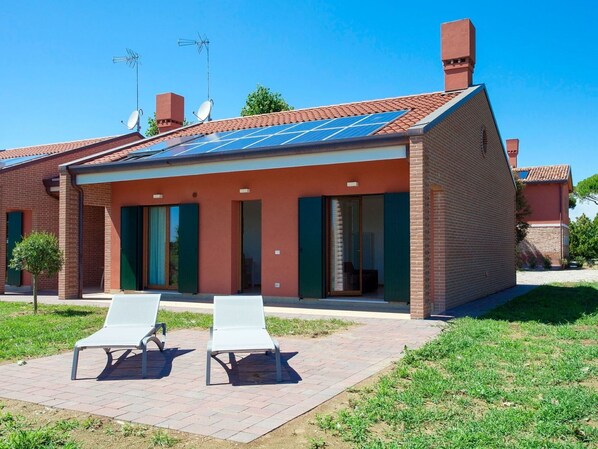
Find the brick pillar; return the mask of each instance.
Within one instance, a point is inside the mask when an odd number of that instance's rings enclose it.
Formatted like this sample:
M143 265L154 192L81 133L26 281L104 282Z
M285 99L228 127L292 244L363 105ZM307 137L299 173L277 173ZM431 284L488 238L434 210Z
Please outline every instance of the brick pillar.
M104 210L104 280L104 293L111 293L111 287L112 283L111 274L111 264L112 256L111 252L112 234L112 211L110 206L106 206Z
M429 225L429 193L425 177L424 150L423 136L412 136L410 140L409 154L410 174L410 242L411 271L410 276L410 313L412 319L422 319L428 317L431 313L429 277L430 269L429 259L430 249L428 229Z
M433 302L432 307L434 313L442 312L446 310L446 243L445 230L446 226L445 219L445 191L434 189L432 191L432 202L431 206L432 214L431 225L432 243L431 241L432 251L431 263L432 269L430 274L432 280L431 284L432 288L431 297Z
M59 224L59 244L65 258L65 263L62 270L59 273L59 299L74 299L81 298L82 294L79 284L79 273L81 268L79 265L79 225L81 217L79 215L79 192L72 186L69 173L61 171L60 176Z
M6 272L6 238L7 240L6 231L7 224L6 221L6 211L4 207L3 200L4 196L3 195L2 188L0 185L0 294L5 294Z

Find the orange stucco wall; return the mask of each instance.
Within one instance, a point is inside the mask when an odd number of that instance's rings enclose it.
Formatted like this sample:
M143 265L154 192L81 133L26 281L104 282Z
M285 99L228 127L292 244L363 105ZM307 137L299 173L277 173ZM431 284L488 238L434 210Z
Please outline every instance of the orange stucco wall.
M524 194L531 208L531 214L525 219L531 224L536 224L559 223L562 215L563 224L569 224L568 205L568 187L566 183L556 184L558 183L544 183L542 184L526 184Z
M326 166L256 171L112 183L112 224L111 253L116 256L111 258L111 290L120 289L120 207L134 205L171 205L185 203L198 203L200 208L199 267L200 293L236 293L239 287L238 273L239 243L239 202L249 200L262 200L262 294L268 296L287 296L294 297L298 295L298 198L310 196L356 195L375 194L390 192L406 192L409 188L409 171L407 159L389 161L345 164ZM346 186L347 181L359 181L359 187L350 188ZM152 198L153 193L161 193L164 198L157 200ZM241 188L251 189L249 194L238 193ZM280 255L275 255L275 250L280 250ZM279 282L279 289L273 286Z

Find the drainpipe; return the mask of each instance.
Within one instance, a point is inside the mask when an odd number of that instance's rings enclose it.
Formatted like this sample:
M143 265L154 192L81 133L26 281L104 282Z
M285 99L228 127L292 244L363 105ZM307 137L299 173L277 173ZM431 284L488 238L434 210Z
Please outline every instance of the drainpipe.
M78 294L79 298L82 298L83 272L83 217L84 195L83 188L76 184L75 179L75 175L71 171L71 167L66 165L66 170L70 177L70 181L73 188L78 191L78 210L79 219L78 234Z

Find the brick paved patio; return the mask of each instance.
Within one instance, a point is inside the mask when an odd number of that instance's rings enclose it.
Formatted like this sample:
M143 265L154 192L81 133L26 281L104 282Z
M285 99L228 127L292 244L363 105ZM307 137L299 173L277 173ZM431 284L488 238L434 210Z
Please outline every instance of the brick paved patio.
M283 382L276 385L273 358L263 355L239 355L233 360L235 367L231 373L218 363L212 363L212 386L205 386L205 351L208 331L184 330L169 333L165 353L150 348L148 379L140 379L140 354L130 353L126 359L116 352L112 365L107 366L105 353L97 348L81 351L77 381L70 381L71 353L32 360L22 367L14 363L0 366L0 397L38 403L48 406L86 412L132 422L151 425L240 442L249 442L299 416L386 367L399 358L404 347L417 348L441 332L442 323L433 321L414 321L390 319L362 319L361 324L346 331L318 339L279 337L283 360ZM228 364L228 356L223 354L218 358Z

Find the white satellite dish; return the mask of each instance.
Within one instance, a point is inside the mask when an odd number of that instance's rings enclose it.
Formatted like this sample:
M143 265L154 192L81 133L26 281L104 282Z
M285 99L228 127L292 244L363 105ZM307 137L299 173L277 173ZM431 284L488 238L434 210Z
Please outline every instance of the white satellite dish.
M200 122L203 122L207 120L210 121L211 119L210 115L213 107L213 100L210 99L203 102L200 106L198 110L198 112L193 114L198 118Z
M130 115L126 125L128 129L132 130L133 129L138 125L140 118L140 110L134 110Z

